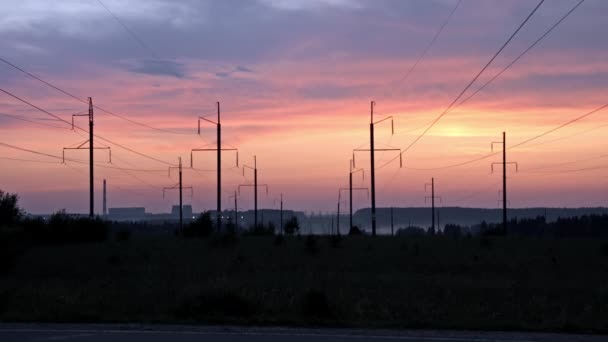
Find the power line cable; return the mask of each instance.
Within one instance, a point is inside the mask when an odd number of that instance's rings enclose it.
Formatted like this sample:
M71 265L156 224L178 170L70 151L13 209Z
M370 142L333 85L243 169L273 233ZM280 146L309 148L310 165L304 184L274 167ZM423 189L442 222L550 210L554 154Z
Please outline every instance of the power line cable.
M505 67L491 78L479 88L470 95L464 99L462 101L452 108L453 109L462 105L481 91L496 79L523 57L527 53L533 48L550 33L573 12L584 2L584 0L580 0L576 5L565 14L541 36L519 55Z
M145 154L134 150L123 145L119 144L101 136L95 134L94 137L109 143L115 146L123 149L138 155L158 162L164 164L174 166L176 165L151 156ZM72 125L72 123L33 104L1 88L0 87L0 91L38 110L59 120L69 125ZM89 132L77 125L72 126L84 132Z
M399 158L410 149L449 111L490 65L511 41L529 20L542 4L546 0L541 0L536 6L528 15L525 19L511 35L492 57L476 75L465 87L459 94L450 104L438 117L433 120L429 126L396 157L390 160L385 165Z
M46 81L39 77L29 72L5 59L0 56L0 61L6 64L30 77L54 89L75 100L85 104L89 104L85 99L77 97L77 96L51 83ZM139 126L154 130L161 132L180 135L191 135L195 133L190 133L178 132L170 130L155 127L129 118L123 115L117 114L101 107L96 105L92 106L102 112Z
M425 56L434 44L460 5L463 0L459 0L451 11L447 18L443 22L438 30L433 37L429 43L419 56L415 62L410 68L407 72L399 81L399 83L404 82L409 76Z

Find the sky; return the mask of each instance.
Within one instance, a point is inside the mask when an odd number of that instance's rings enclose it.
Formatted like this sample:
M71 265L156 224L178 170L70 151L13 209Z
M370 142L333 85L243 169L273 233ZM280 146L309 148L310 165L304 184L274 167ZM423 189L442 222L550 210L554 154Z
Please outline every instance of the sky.
M353 149L369 149L370 101L375 101L374 120L393 116L394 135L389 120L375 125L375 148L402 149L403 167L399 166L399 151L376 152L376 194L378 206L425 206L425 184L433 177L441 205L496 208L500 203L501 177L500 154L460 166L449 167L485 156L506 131L509 163L508 174L509 205L513 207L549 206L554 207L606 206L608 108L518 147L509 147L546 132L607 103L608 1L587 0L511 67L463 104L455 107L421 135L485 65L539 2L530 0L248 0L207 1L189 0L61 0L0 1L0 57L83 100L91 96L95 105L147 127L95 110L95 133L117 145L96 138L95 147L111 146L112 164L106 150L95 149L96 212L101 212L101 179L108 180L108 207L144 206L151 212L167 212L177 201L177 191L162 189L177 184L177 173L167 167L183 159L184 186L194 187L183 199L197 211L215 208L216 181L214 152L193 152L194 170L190 169L192 148L215 148L215 126L203 121L197 135L198 116L216 118L216 100L221 102L222 147L238 148L239 168L233 151L223 152L223 207L232 209L231 195L238 191L240 211L253 208L252 187L238 187L253 182L253 172L241 168L257 159L259 184L268 184L268 194L260 188L260 208L278 208L278 199L283 193L285 208L314 212L335 212L340 188L347 187ZM70 212L88 212L88 150L65 150L67 162L0 145L0 189L19 194L24 209L37 214L64 209ZM87 134L0 92L0 142L61 157L64 147L75 147L88 140ZM463 96L467 98L512 61L577 4L578 0L547 0ZM0 62L0 87L71 123L72 114L87 113L88 106ZM370 153L356 152L356 167L365 169L354 176L355 187L370 187ZM364 190L353 197L355 210L371 205ZM418 60L455 7L452 17L424 56ZM75 117L75 124L86 129L87 117ZM342 206L348 208L347 193L342 191Z

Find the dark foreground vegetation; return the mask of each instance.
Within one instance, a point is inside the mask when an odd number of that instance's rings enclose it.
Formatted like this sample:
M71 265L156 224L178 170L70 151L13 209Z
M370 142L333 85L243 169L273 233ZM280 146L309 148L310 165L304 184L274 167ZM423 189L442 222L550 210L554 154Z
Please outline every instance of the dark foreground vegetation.
M211 323L274 325L304 325L399 328L504 329L591 332L608 332L608 240L601 238L509 235L505 236L457 234L405 234L394 237L269 235L273 227L258 227L247 234L237 233L228 226L223 233L216 233L209 217L201 217L181 233L152 236L130 235L128 225L113 226L102 221L72 218L60 213L55 221L39 222L37 227L23 217L2 223L0 281L0 321ZM289 232L297 234L297 223L291 222ZM90 236L81 231L94 231Z

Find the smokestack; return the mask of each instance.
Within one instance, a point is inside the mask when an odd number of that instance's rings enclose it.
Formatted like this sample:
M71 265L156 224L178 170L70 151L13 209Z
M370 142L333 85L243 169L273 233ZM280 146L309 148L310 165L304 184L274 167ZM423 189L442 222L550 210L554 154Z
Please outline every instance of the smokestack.
M103 217L106 217L107 215L107 201L106 184L106 179L103 179Z

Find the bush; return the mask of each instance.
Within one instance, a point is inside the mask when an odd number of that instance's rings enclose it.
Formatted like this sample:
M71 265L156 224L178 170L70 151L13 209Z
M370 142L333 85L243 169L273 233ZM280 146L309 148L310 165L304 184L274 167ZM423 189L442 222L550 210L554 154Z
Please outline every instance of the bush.
M286 235L292 235L299 232L300 231L300 227L298 219L296 216L292 216L284 225L284 231Z
M405 228L401 228L397 230L397 234L398 236L419 237L425 235L426 232L423 228L414 226L410 226Z
M21 224L24 234L36 243L43 244L61 244L74 243L99 242L107 240L109 233L109 228L107 223L99 218L77 217L66 214L65 211L59 211L51 216L47 222L40 218L30 219L23 220Z
M353 236L354 235L362 235L363 233L361 229L357 226L352 226L349 230L349 235Z
M205 212L200 215L194 220L184 227L182 234L186 238L191 238L195 237L200 238L204 238L209 237L212 233L214 229L214 225L212 221L211 216L209 212Z

